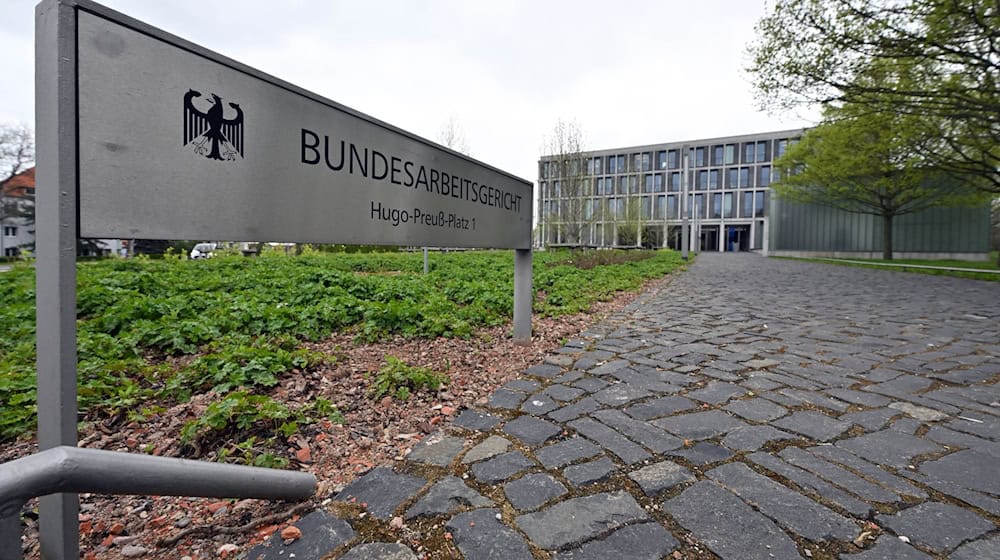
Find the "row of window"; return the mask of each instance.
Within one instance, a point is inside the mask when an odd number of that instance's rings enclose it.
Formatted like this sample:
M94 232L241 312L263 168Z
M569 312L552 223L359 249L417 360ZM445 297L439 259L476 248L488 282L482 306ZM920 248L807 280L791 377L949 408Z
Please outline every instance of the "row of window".
M540 185L543 198L552 198L580 196L652 193L681 191L681 172L668 172L639 175L588 178L564 181L557 180L549 182L543 181ZM772 181L779 178L778 170L767 165L754 168L747 167L722 169L701 170L688 172L693 191L714 190L733 188L745 189L769 186Z
M560 170L559 161L542 161L539 172L540 178L547 179L562 176L576 176L580 174L582 165L586 175L594 175L645 172L656 170L678 169L682 168L681 155L682 149L673 149L647 152L590 157L582 161L574 160L563 162L564 169ZM773 140L691 147L688 151L689 166L702 167L769 162L782 156L789 145L790 139Z
M15 226L3 226L3 236L8 237L16 237L18 234L18 228Z
M651 197L566 199L559 201L544 201L542 210L543 222L618 221L639 218L646 220L676 220L681 218L679 203L681 199L679 195L660 195ZM735 193L694 193L688 195L689 216L708 219L765 217L768 194L766 191Z

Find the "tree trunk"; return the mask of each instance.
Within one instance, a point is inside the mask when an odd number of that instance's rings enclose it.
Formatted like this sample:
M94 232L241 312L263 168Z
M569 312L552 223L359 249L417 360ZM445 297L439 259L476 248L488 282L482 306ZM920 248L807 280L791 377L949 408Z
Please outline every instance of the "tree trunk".
M883 218L882 251L884 260L893 260L893 237L892 230L893 214L883 214Z

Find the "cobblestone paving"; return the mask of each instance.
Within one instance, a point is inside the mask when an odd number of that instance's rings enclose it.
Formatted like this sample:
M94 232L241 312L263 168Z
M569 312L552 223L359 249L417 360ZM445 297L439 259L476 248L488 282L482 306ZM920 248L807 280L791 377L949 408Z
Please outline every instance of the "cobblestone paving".
M754 255L706 254L659 292L647 294L497 391L482 410L463 412L446 431L419 444L405 462L374 470L337 494L337 501L362 500L375 518L433 519L446 528L458 551L467 559L711 558L736 559L806 558L852 560L911 558L1000 559L1000 291L995 283L767 259ZM328 546L349 558L419 558L419 547L371 547L342 522L324 534ZM279 558L278 547L256 551Z

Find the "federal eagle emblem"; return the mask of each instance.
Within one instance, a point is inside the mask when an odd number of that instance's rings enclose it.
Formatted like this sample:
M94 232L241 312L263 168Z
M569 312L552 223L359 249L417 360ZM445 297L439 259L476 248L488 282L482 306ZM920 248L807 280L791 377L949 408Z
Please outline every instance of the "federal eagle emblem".
M205 100L212 105L204 112L194 105L194 99L201 97L200 92L191 89L184 95L184 145L193 144L195 152L210 159L235 161L237 155L243 158L244 113L238 103L227 103L235 112L235 116L226 119L222 98L213 93Z

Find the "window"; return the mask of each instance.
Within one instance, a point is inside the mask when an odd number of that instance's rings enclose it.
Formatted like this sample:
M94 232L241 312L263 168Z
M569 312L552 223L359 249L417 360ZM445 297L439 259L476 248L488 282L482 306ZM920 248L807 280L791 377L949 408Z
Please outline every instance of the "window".
M756 148L756 161L759 162L768 161L768 157L767 142L762 141L757 143Z
M738 169L734 168L729 168L727 172L725 183L725 188L737 188L738 184Z
M755 144L751 142L752 143L744 143L744 152L743 163L754 163L755 148Z
M635 172L641 170L642 166L642 161L641 154L637 153L632 154L632 166L631 171Z
M667 164L666 155L666 151L657 151L657 169L666 169Z
M706 165L706 149L703 147L698 147L695 151L695 167L701 167Z
M702 170L697 173L695 186L695 190L706 190L708 183L708 170Z
M561 188L560 181L554 181L553 184L553 197L557 197L561 196Z
M723 145L718 145L713 147L712 161L712 165L723 165Z
M708 182L709 189L716 189L720 188L719 181L719 170L714 169L709 171L709 184Z
M17 257L19 254L19 247L9 247L4 249L4 256L7 257Z
M645 174L644 177L643 193L649 193L653 192L653 174Z
M586 170L587 175L593 175L595 174L594 169L594 160L592 159L587 159Z
M583 218L586 220L590 220L593 216L593 212L594 200L592 199L586 199L584 205Z
M602 161L602 157L595 157L593 160L594 163L593 172L592 174L599 174L603 173Z
M658 173L654 175L654 192L664 192L664 173Z
M788 140L786 139L776 140L775 149L775 159L782 157L786 151L788 144Z
M617 165L617 159L613 156L609 156L607 161L608 165L607 173L612 174L616 173Z
M667 165L669 169L677 169L679 166L679 150L669 150L667 154Z
M626 173L625 156L623 155L617 155L616 157L617 161L617 165L618 173Z
M739 173L740 173L739 186L741 188L750 188L753 186L751 181L750 168L743 167L745 168L740 168Z
M617 194L627 194L627 187L628 177L619 177L618 182L618 187ZM615 194L610 192L607 194Z
M754 193L755 197L755 217L761 217L765 216L766 205L767 201L767 193L763 191L757 191Z
M611 198L606 201L605 206L605 212L604 216L606 221L610 221L614 220L617 206L617 199Z
M667 219L677 219L679 214L679 208L677 204L678 197L674 195L668 195L667 198L667 213L666 215Z
M641 215L643 220L648 220L652 219L652 197L642 197L641 200Z
M742 203L740 213L740 217L744 218L753 217L753 192L745 192L741 193L742 199Z
M605 194L604 189L605 191L605 185L604 178L595 178L596 188L596 194L601 195Z
M759 173L758 186L762 187L766 187L770 184L771 174L771 166L761 166L759 169Z
M639 185L639 175L631 175L629 178L629 194L638 194L640 186Z
M669 191L676 192L680 191L681 185L681 172L671 172L669 179Z
M622 198L618 198L616 201L616 217L618 220L622 220L626 219L626 199Z
M706 206L704 202L704 194L696 194L694 197L693 216L704 217L706 212Z
M599 198L594 200L594 215L595 219L599 220L603 219L604 209L604 199Z
M642 153L642 171L652 171L652 153Z
M721 218L722 197L722 193L716 193L712 195L712 200L709 217L712 218Z
M546 218L550 217L551 208L551 204L549 201L545 201L543 205L543 212L542 217Z
M543 181L539 184L542 195L543 198L547 198L551 196L549 190L549 186L547 182Z
M654 219L660 220L665 218L665 201L667 197L660 195L655 198L654 215ZM673 198L672 196L669 198Z
M725 147L725 165L731 165L736 163L736 156L737 146L734 144L727 144Z
M735 210L733 202L734 193L728 192L724 194L723 203L723 216L726 218L735 218Z

